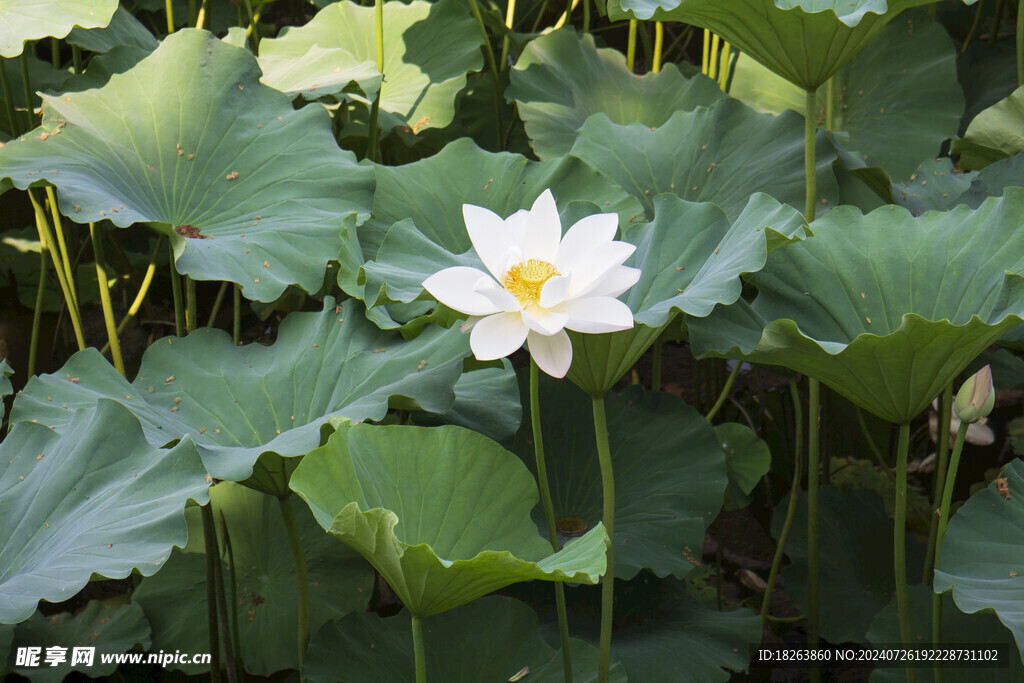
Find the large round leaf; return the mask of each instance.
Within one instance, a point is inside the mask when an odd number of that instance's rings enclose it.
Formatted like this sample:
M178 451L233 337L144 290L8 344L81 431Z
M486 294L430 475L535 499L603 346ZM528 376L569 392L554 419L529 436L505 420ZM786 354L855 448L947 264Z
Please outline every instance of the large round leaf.
M802 118L788 111L778 116L758 114L737 100L725 99L707 108L677 112L655 130L644 124L617 125L602 113L591 116L580 130L571 152L605 174L641 201L650 218L653 214L653 200L658 194L671 193L692 201L714 202L732 219L740 214L752 193L763 192L802 210L805 202L804 123ZM817 199L824 207L838 203L838 189L831 166L836 155L822 130L818 136L816 151Z
M1001 478L970 498L951 518L936 563L934 589L938 594L951 590L957 606L966 613L974 613L980 610L993 610L1003 624L1012 631L1022 658L1024 654L1024 538L1024 462L1016 458L1001 473ZM999 491L1005 485L1005 494Z
M93 574L111 578L124 578L135 570L150 576L166 561L172 546L186 544L186 531L183 510L189 498L203 504L208 500L208 477L192 440L186 437L174 448L162 450L147 443L137 419L120 405L105 399L90 409L78 411L58 432L36 423L17 423L0 446L0 518L6 521L0 529L0 622L13 623L27 619L40 599L58 603L79 592Z
M612 460L616 486L615 545L617 579L632 579L644 568L661 577L672 574L682 579L694 566L700 556L705 530L721 509L727 482L725 454L710 424L691 407L670 394L649 392L633 385L620 395L609 393L605 399ZM602 519L602 486L594 434L591 398L568 382L552 380L545 375L541 380L541 420L555 519L577 517L589 529ZM518 434L513 448L532 470L536 468L532 432L528 419ZM539 527L546 529L543 508L533 511ZM524 386L520 394L529 395Z
M654 221L625 229L623 239L638 247L625 264L642 270L640 280L621 297L633 312L636 323L634 329L598 335L571 333L574 351L574 361L568 373L569 378L593 396L603 395L633 366L678 312L701 317L708 315L716 304L730 304L738 299L742 289L741 274L755 272L764 266L769 250L805 236L806 227L802 217L795 209L782 205L767 195L756 194L732 224L717 206L709 203L692 203L666 194L654 200Z
M318 522L332 535L358 550L379 571L414 615L423 617L449 610L517 581L542 580L595 584L605 569L607 534L601 524L552 555L549 543L540 537L528 514L539 498L535 481L517 458L486 437L455 426L432 428L396 426L341 425L324 446L308 454L292 476L291 487L306 500Z
M428 679L450 683L477 683L482 680L505 681L524 669L529 670L526 679L532 683L559 683L565 680L560 651L553 650L539 635L537 615L525 604L509 597L490 596L423 621L423 627ZM403 610L399 615L383 619L372 613L355 613L324 626L313 638L302 671L303 679L316 683L333 683L341 676L352 683L376 683L384 680L395 683L413 683L415 667L409 611ZM597 649L581 640L572 639L573 681L591 683L597 680ZM625 683L626 677L622 667L616 662L611 669L611 682Z
M466 86L466 73L483 67L480 29L461 2L454 0L442 0L432 3L415 0L411 3L389 2L383 4L384 49L383 84L379 86L381 119L386 128L404 124L416 133L425 128L443 128L453 120L455 96ZM324 7L306 26L285 29L277 39L263 41L260 46L260 64L271 77L265 80L271 86L297 94L317 96L337 92L350 81L372 82L373 87L365 94L371 97L381 76L376 70L375 22L373 9L343 0Z
M709 29L786 79L802 88L817 88L857 53L889 21L906 8L930 3L936 0L731 0L725 3L718 0L610 0L607 6L611 19L634 18L680 21Z
M247 299L275 301L290 284L312 292L320 290L328 260L337 252L342 225L369 211L372 183L371 170L357 165L352 154L336 148L328 115L321 106L293 110L287 97L259 83L259 68L250 52L225 44L207 32L190 29L171 34L159 48L126 73L112 76L103 88L45 98L43 127L0 149L0 177L9 176L20 189L44 178L58 187L60 211L81 224L108 219L120 227L146 222L172 237L178 270L200 280L226 280L240 284Z
M869 489L825 486L819 489L819 566L820 596L819 626L822 637L834 643L864 642L873 617L886 606L894 595L892 523L878 495ZM800 492L796 514L784 550L794 563L783 573L786 592L806 615L809 603L807 520L806 492ZM910 581L920 581L923 547L908 535ZM789 500L787 496L779 505L772 519L772 535L778 539L782 529Z
M149 625L139 605L131 603L116 608L98 601L92 601L76 614L62 613L46 617L37 611L26 621L18 625L14 631L14 642L7 668L35 683L60 683L73 671L95 676L110 676L119 667L116 661L105 662L102 655L118 655L134 650L147 650L151 643ZM15 666L15 648L42 647L39 667ZM46 650L52 647L66 648L64 661L52 665L45 662ZM91 662L73 662L76 648L93 649Z
M22 53L24 42L50 36L63 39L76 26L87 28L107 26L118 5L118 0L5 0L0 6L0 57L17 57Z
M100 397L116 399L139 417L148 440L158 446L186 436L194 440L210 473L217 478L238 481L249 477L256 459L264 453L287 457L301 456L320 444L320 431L330 415L340 414L354 421L384 418L390 403L440 413L450 410L454 400L453 387L461 375L463 358L469 353L467 342L457 328L447 330L432 326L411 342L394 333L382 331L366 320L358 301L336 306L329 297L321 313L293 313L281 324L275 345L236 347L225 332L204 327L183 338L164 338L148 348L135 381L129 385L93 348L75 354L58 374L33 377L12 409L12 421L36 420L61 430L76 409L91 406ZM251 483L279 495L287 494L287 477L275 477Z
M598 49L591 34L578 35L570 29L560 29L534 39L528 44L510 74L511 83L505 97L515 101L535 153L543 159L567 153L571 148L578 130L590 115L603 112L616 124L641 123L647 126L661 126L676 110L690 111L699 106L707 106L725 96L715 82L701 75L691 66L683 63L683 74L675 64L667 63L660 72L637 76L628 68L621 52L613 49Z
M833 210L811 225L816 236L771 253L766 268L750 277L760 291L752 305L741 302L718 310L706 319L688 319L691 345L697 355L739 358L791 368L819 379L860 406L889 421L902 424L914 418L982 350L1020 322L1024 311L1024 234L1019 229L1019 213L1024 210L1024 190L1009 189L1003 198L989 200L974 212L962 206L945 213L929 212L916 219L900 207L883 207L865 216L851 206Z
M227 481L210 488L210 496L217 522L222 570L229 600L233 590L239 599L232 605L238 616L240 656L248 672L263 676L287 669L298 669L297 636L297 578L279 499ZM182 593L201 594L205 583L205 557L201 516L196 508L186 512L190 541L183 551L175 553L159 573L144 580L133 596L133 602L141 605L153 628L153 650L202 652L209 647L208 632L195 626L206 621L206 603L201 600L182 601ZM373 570L357 555L325 534L296 495L284 500L294 515L308 569L311 633L323 624L350 613L364 611L373 590ZM221 519L227 528L236 575L232 575L225 539L221 529ZM208 670L208 666L181 667L191 673Z
M938 154L944 141L956 134L964 103L962 90L957 80L956 50L946 30L921 10L914 10L888 25L861 51L833 77L834 106L831 127L833 140L850 152L859 164L884 167L893 179L908 179L921 160ZM760 111L779 113L788 107L803 114L805 106L804 92L753 60L739 59L730 93ZM826 95L824 88L818 91L819 106L823 106Z
M98 28L84 28L76 27L67 35L67 43L97 53L105 53L120 45L130 45L148 52L155 50L158 45L158 41L143 24L125 9L119 6L112 16L108 25Z
M944 666L943 680L952 683L974 683L978 681L1007 682L1020 681L1024 676L1024 667L1009 634L999 621L991 614L965 614L958 609L949 595L944 595L942 602L942 643L955 644L974 644L980 649L986 649L998 644L1006 644L1008 648L1008 666L1004 668ZM913 642L931 643L932 613L932 592L927 585L909 586L909 610ZM898 611L895 598L873 620L866 636L871 643L890 645L901 642ZM870 679L872 683L901 683L907 679L903 668L875 668ZM918 681L934 681L933 668L927 664L917 668Z
M1024 150L1024 86L1017 89L1007 97L981 112L972 120L964 136L953 143L951 151L960 154L959 166L966 170L980 169L994 162L1014 155Z

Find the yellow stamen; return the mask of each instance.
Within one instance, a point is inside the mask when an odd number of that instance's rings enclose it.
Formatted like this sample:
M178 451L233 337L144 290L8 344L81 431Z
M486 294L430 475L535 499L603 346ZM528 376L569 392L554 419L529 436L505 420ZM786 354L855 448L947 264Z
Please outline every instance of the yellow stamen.
M521 305L525 307L532 303L539 301L543 285L552 277L560 275L552 263L532 258L524 262L514 265L507 272L503 283L506 290L515 296Z

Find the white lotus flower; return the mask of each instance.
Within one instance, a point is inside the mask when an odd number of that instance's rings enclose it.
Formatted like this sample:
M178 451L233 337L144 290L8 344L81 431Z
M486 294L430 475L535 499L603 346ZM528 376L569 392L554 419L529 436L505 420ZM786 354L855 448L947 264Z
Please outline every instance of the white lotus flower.
M613 240L619 222L616 214L596 214L578 221L562 236L559 216L550 190L543 191L529 211L522 210L505 219L480 206L462 205L465 223L474 248L490 274L471 267L453 267L438 272L422 282L425 289L446 306L471 316L462 329L471 330L470 345L477 360L502 359L528 342L529 351L541 369L554 377L564 377L572 362L572 347L566 329L584 333L604 333L633 328L633 317L629 306L615 298L639 281L640 270L622 265L635 249L635 245Z

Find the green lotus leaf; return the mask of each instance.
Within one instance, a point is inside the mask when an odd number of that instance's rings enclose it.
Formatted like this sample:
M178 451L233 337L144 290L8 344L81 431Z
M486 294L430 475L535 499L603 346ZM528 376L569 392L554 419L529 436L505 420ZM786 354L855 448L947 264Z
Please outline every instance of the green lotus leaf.
M489 596L426 620L422 624L424 637L428 679L453 683L475 683L482 680L505 681L528 666L528 680L534 683L558 683L564 680L562 657L539 636L537 614L524 603L505 596ZM315 683L332 683L342 676L353 683L374 683L384 680L396 683L412 683L415 679L410 613L404 609L400 614L384 619L372 613L353 613L343 619L327 624L314 635L302 669L303 679ZM592 683L597 680L597 649L581 640L571 639L573 681ZM626 674L618 663L612 663L610 681L624 683Z
M36 420L61 431L77 409L91 406L100 398L115 399L137 415L150 442L159 446L187 436L194 440L208 470L215 478L239 481L251 476L254 461L264 452L288 458L303 455L320 444L320 428L336 413L355 421L384 418L390 402L405 401L402 406L443 413L451 409L454 399L453 388L462 371L462 359L470 352L459 329L429 328L413 341L404 341L396 333L382 331L366 320L359 302L347 302L339 308L329 296L321 313L291 313L281 325L274 346L251 345L237 348L226 332L204 327L183 338L161 339L146 350L137 378L130 385L92 348L75 354L57 374L33 377L12 408L12 421ZM287 480L277 479L253 483L276 495L288 494Z
M958 609L949 595L944 595L942 601L942 643L976 644L981 648L988 648L996 644L1006 644L1009 652L1007 668L943 667L943 680L952 683L973 683L977 681L1010 682L1024 679L1024 668L1012 642L1012 637L994 615L982 613L966 615ZM909 614L914 642L931 642L932 591L925 585L909 586ZM871 643L890 645L901 642L897 605L894 598L872 621L867 637ZM872 683L897 683L907 680L903 668L876 668L871 676ZM934 680L933 667L923 666L916 669L919 681L928 682Z
M1024 85L1005 98L980 113L972 120L963 137L953 142L951 152L960 154L959 166L965 170L975 170L980 169L996 161L1013 156L1024 150Z
M80 223L110 220L119 227L148 222L171 237L178 269L198 280L226 280L240 284L247 299L273 302L292 284L314 293L321 288L327 261L337 252L342 225L369 211L372 183L371 170L357 165L352 154L336 148L328 114L321 106L294 110L287 97L259 83L259 69L251 53L225 44L206 32L190 29L171 34L157 49L128 72L113 76L103 88L45 98L43 127L0 149L0 175L8 175L19 189L44 178L57 186L61 212Z
M617 185L578 159L563 158L537 163L515 154L485 152L469 139L461 139L447 145L441 152L427 159L397 167L374 166L377 179L372 219L359 229L346 231L340 256L339 284L346 293L366 301L373 311L386 305L411 302L425 295L421 285L422 280L448 265L457 265L451 260L473 248L462 215L463 203L486 207L504 217L530 206L544 189L551 188L562 208L575 201L589 202L604 211L617 212L622 223L642 215L640 204ZM420 315L431 307L431 303L411 314ZM377 321L380 325L394 326L394 322Z
M18 521L0 528L0 622L13 623L27 619L40 599L59 603L75 594L95 575L122 579L136 570L145 575L153 574L166 560L173 545L184 546L187 532L182 512L189 498L202 504L208 500L206 471L193 442L187 437L171 449L159 449L146 442L138 421L128 410L106 399L89 409L79 411L58 433L38 423L16 423L0 446L0 518Z
M1018 458L1007 465L1000 474L1007 489L1007 495L999 494L1000 482L994 482L971 497L950 519L937 560L933 586L936 593L951 591L953 598L960 610L969 614L991 609L1012 633L1022 658L1024 653L1024 583L1021 579L1024 554L1024 462Z
M36 610L28 620L15 627L13 647L42 647L37 667L16 666L13 651L6 668L36 683L61 683L73 670L92 676L112 675L118 667L117 662L103 663L100 654L119 654L139 649L146 650L150 645L150 627L140 607L133 602L116 608L95 600L89 602L84 609L75 614L67 613L45 616ZM87 664L80 662L72 663L75 648L95 648L92 661ZM46 664L47 647L65 648L64 661L54 665Z
M277 671L298 668L297 640L297 578L280 504L288 505L295 519L307 564L309 582L311 631L348 613L364 611L373 591L374 574L371 567L350 549L326 535L297 496L288 496L282 503L276 498L227 481L211 487L210 496L216 518L221 549L220 558L228 599L237 613L239 653L248 673L265 677ZM206 621L206 603L201 600L182 601L182 594L201 595L205 590L205 558L201 514L197 508L186 511L190 539L183 551L176 551L159 573L146 579L133 594L133 603L141 605L154 630L152 650L202 652L209 647L208 632L195 626ZM232 575L220 519L227 527L236 575ZM208 670L209 665L174 666L192 674Z
M22 306L32 309L37 307L38 285L41 271L40 262L41 245L36 227L20 229L5 230L0 241L0 284L17 289L18 299ZM76 268L76 288L80 299L95 301L100 297L94 263L81 263ZM52 278L45 278L43 297L38 308L49 313L56 313L64 308L65 303L58 283ZM118 284L116 279L109 283L113 288Z
M158 47L158 41L142 23L123 8L117 7L108 25L100 28L74 28L67 36L66 43L97 53L104 53L108 52L118 45L131 45L150 53Z
M616 484L615 547L617 579L632 579L644 568L661 577L672 575L682 579L699 561L705 530L721 509L727 482L726 457L710 424L689 405L669 394L644 391L640 386L630 386L620 395L609 393L605 399L612 460ZM579 518L587 529L595 526L602 519L602 487L594 437L592 405L587 395L568 383L541 377L541 420L555 519ZM527 419L517 435L513 448L532 471L536 468L532 431ZM533 511L538 527L546 530L543 508ZM525 379L520 395L529 396ZM572 524L566 530L579 531ZM562 541L574 534L566 532Z
M453 122L455 97L466 86L466 72L481 70L483 64L480 29L462 4L454 0L442 0L432 3L415 0L410 3L384 2L384 81L380 88L381 121L385 129L404 124L415 133L426 128L442 128ZM345 1L331 4L323 9L305 26L285 29L279 38L260 42L260 64L274 76L264 82L293 94L304 91L314 97L337 92L350 81L371 82L363 91L371 99L381 78L376 66L374 9ZM370 104L368 100L353 94L351 98Z
M896 592L893 568L892 523L877 493L866 489L823 486L819 490L819 520L820 602L819 623L821 637L832 642L864 642L872 618L888 604ZM784 550L794 563L782 573L786 592L805 615L808 609L808 561L806 492L800 492L796 514ZM911 581L918 581L922 570L923 546L908 534L908 575ZM781 532L789 500L787 496L779 505L772 519L772 535L777 539Z
M3 417L5 412L5 402L2 400L13 393L13 387L9 378L15 372L10 366L5 359L0 359L0 421Z
M805 236L807 232L802 216L793 208L780 204L767 195L755 194L731 226L728 218L714 204L689 202L670 195L654 198L654 221L625 229L623 239L636 245L637 249L625 264L641 269L640 281L620 297L631 307L636 324L633 329L598 335L570 333L575 357L567 377L593 396L602 396L636 363L678 312L701 317L710 314L717 303L730 304L739 298L742 288L740 274L755 272L764 266L769 250Z
M770 253L766 267L750 277L760 291L753 304L740 303L716 310L710 317L688 319L691 346L698 357L711 356L739 358L772 365L781 365L816 378L873 414L900 425L911 420L982 350L1020 322L1024 311L1024 263L1016 246L1024 247L1018 216L1024 208L1024 190L1010 188L1003 198L989 200L973 211L961 206L945 213L929 212L915 218L900 207L883 207L865 216L851 206L833 210L812 224L815 237Z
M642 202L649 218L653 216L653 200L659 194L670 193L692 201L713 202L723 209L730 219L736 219L753 193L764 192L789 205L803 209L805 200L804 146L803 118L789 111L777 116L757 113L738 101L727 98L707 108L676 112L662 125L654 130L643 124L617 125L602 113L591 116L581 128L571 153L605 174ZM835 154L823 131L819 131L816 150L817 196L822 205L835 205L838 200L838 189L832 169Z
M848 150L861 166L879 166L887 170L891 177L902 180L910 177L921 160L938 155L944 141L956 134L964 103L962 90L957 80L956 50L946 30L921 9L902 14L900 21L887 24L874 39L833 77L834 104L831 128L833 141ZM788 107L803 115L805 104L804 91L754 61L740 58L729 93L760 111L779 113ZM824 106L826 95L824 87L818 93L819 106Z
M726 455L726 463L729 481L725 494L724 510L736 510L747 506L751 501L749 494L769 470L771 465L771 453L767 444L762 440L747 426L736 423L725 423L714 427L715 435Z
M0 7L0 57L12 58L21 55L25 41L48 37L64 38L76 26L87 28L103 27L110 23L111 18L118 6L118 0L6 0Z
M637 77L627 66L622 53L613 49L598 49L591 34L578 35L570 29L559 29L529 42L510 74L511 83L505 97L515 101L535 153L542 159L569 153L579 129L590 115L603 112L616 124L642 123L647 126L661 126L678 110L690 111L699 106L707 106L726 96L716 83L684 63L682 74L676 65L669 63L659 72Z
M528 514L539 498L535 481L515 456L480 434L453 425L434 428L403 426L341 425L324 446L308 454L292 476L291 487L306 500L320 525L362 554L380 572L413 615L423 617L443 612L516 582L535 579L595 584L605 569L607 534L601 524L552 555L549 543L540 537Z
M980 174L979 172L960 172L954 166L950 157L926 160L919 165L908 181L891 185L891 194L894 202L906 208L916 215L928 210L947 210L961 203L968 203L976 207L984 198L979 199L975 202L965 202L965 197Z
M891 20L906 8L930 3L936 0L734 0L724 3L717 0L610 0L608 4L609 17L614 20L627 18L654 19L658 21L679 21L708 29L791 82L805 89L817 88L856 54Z
M497 441L504 441L515 434L521 424L522 410L516 376L508 359L500 359L501 367L486 367L463 373L454 386L455 400L451 409L445 413L435 416L428 413L416 414L417 424L432 424L434 416L447 423L471 429Z

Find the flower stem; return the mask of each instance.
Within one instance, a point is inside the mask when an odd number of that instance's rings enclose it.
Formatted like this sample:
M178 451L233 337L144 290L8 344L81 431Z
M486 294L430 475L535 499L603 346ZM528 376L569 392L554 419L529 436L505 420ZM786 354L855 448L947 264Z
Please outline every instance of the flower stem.
M532 432L538 478L550 544L556 553L559 549L558 538L555 517L546 470L540 414L539 385L539 369L531 355L530 370L530 400ZM566 683L573 683L572 662L563 582L553 582L561 641L564 675Z
M185 317L182 303L181 284L181 277L176 268L173 246L169 251L169 256L171 280L171 285L175 314L175 332L176 336L180 337L184 336L185 326Z
M817 379L808 378L808 472L807 493L808 515L808 578L809 582L808 635L808 646L817 647L819 640L818 626L819 622L820 595L819 572L819 526L818 509L819 449L820 445L819 434L819 424L820 408L819 401L820 385Z
M505 26L510 31L512 30L514 23L516 0L509 0L507 6ZM504 69L506 65L508 56L510 42L507 34L503 40L499 69Z
M74 72L77 75L82 73L83 64L81 48L76 45L72 45L72 60Z
M896 479L895 484L894 532L893 536L895 584L900 627L901 640L904 645L909 645L912 641L906 568L906 555L905 551L906 533L907 485L907 465L910 435L910 423L904 423L899 426L897 449ZM905 669L907 680L911 683L917 683L916 670L910 666Z
M38 344L41 322L43 301L47 276L47 253L48 249L45 243L41 242L39 278L35 304L27 370L27 376L31 377L35 374L35 370L37 358Z
M75 308L78 308L77 292L75 286L74 271L64 237L62 226L61 217L57 204L56 197L52 186L46 186L47 202L49 206L58 247L64 268L66 280L69 284L69 290L71 295L74 300Z
M984 1L985 0L977 0L975 15L968 33L961 48L961 54L966 53L975 35L981 17Z
M384 85L383 79L372 104L369 123L368 136L367 158L375 162L379 160L379 143L378 120L381 95ZM383 75L384 55L383 0L375 0L375 30L376 64L377 70Z
M704 418L709 421L713 418L724 404L727 397L742 364L739 360L736 362L715 402Z
M793 475L785 520L778 540L767 583L760 612L761 623L763 628L767 620L773 588L781 565L784 549L795 515L802 472L802 457L803 421L802 408L796 381L790 378L789 389L794 411L794 450Z
M103 251L101 235L95 223L89 222L89 230L93 248L98 285L102 309L109 342L111 357L115 368L122 376L126 376L126 372L119 342L118 335L110 298L109 283Z
M816 208L815 199L816 193L815 148L816 118L817 110L816 89L808 88L806 91L805 110L805 219L808 223L814 220Z
M168 34L173 34L175 29L174 26L173 0L165 0L165 10L167 25L167 30Z
M241 287L236 283L233 288L233 311L232 334L233 342L236 346L240 344L241 307Z
M215 525L212 512L212 502L200 507L204 534L206 575L207 613L210 652L211 656L210 675L211 682L219 682L221 677L220 646L218 624L217 590L216 571L215 565L219 562L219 550L216 535Z
M664 33L663 23L659 21L655 21L655 34L654 53L651 71L654 73L658 73L661 69L662 53Z
M636 47L638 19L630 19L629 21L627 51L627 65L630 72L634 71Z
M948 522L956 475L963 446L969 423L961 422L957 432L948 470L944 482L941 505L938 509L938 525L935 543L935 558L937 559ZM942 620L942 594L933 594L932 641L937 647L941 642ZM942 683L944 677L941 665L936 665L934 671L936 683ZM925 582L930 582L930 575Z
M946 475L946 471L949 454L949 437L951 426L951 417L953 401L953 387L951 382L944 389L939 401L939 421L935 486L933 496L933 509L940 509ZM922 583L926 584L930 582L936 549L937 530L941 519L935 515L930 515L931 521L922 577Z
M117 327L117 333L118 337L123 332L127 325L137 314L147 294L155 274L157 262L165 238L162 234L158 239L151 254L149 263L138 292L133 302L122 320ZM109 343L101 350L101 354L105 354L108 350Z
M182 279L185 289L185 325L186 333L189 333L197 329L197 304L195 288L195 281L186 274Z
M22 77L23 94L25 98L26 106L26 112L28 124L25 132L32 130L35 126L35 118L33 102L33 98L28 67L28 46L26 45L19 58Z
M224 280L220 287L217 294L207 322L207 327L213 327L215 324L217 315L218 315L223 303L228 287L230 283Z
M297 593L298 635L298 661L301 668L309 640L310 622L310 600L308 575L306 561L294 516L288 504L288 497L277 497L288 535L295 565Z
M499 71L480 10L476 0L469 0L471 11L479 26L483 39L483 49L486 61L493 81L497 142L497 151L502 151L503 145L503 133L504 127L502 117L502 93L500 82Z
M73 295L73 282L69 282L66 277L64 266L57 251L53 248L55 241L50 229L49 223L41 205L33 190L30 187L27 191L33 206L36 223L41 242L47 245L68 310L79 350L83 350L86 346L76 299Z
M426 683L427 678L426 673L425 650L424 646L421 621L419 617L413 615L411 618L411 625L414 651L415 665L415 679L416 683Z
M599 658L598 679L599 683L609 682L610 660L610 649L613 614L614 580L615 575L614 558L614 527L615 497L614 480L606 420L604 395L593 398L593 408L595 435L602 481L603 499L603 510L602 521L609 537L609 543L607 551L607 567L602 579L600 635L599 639Z
M2 87L5 105L5 109L9 124L9 130L11 134L15 136L21 131L17 121L15 113L13 92L7 71L7 59L0 58L0 87Z

